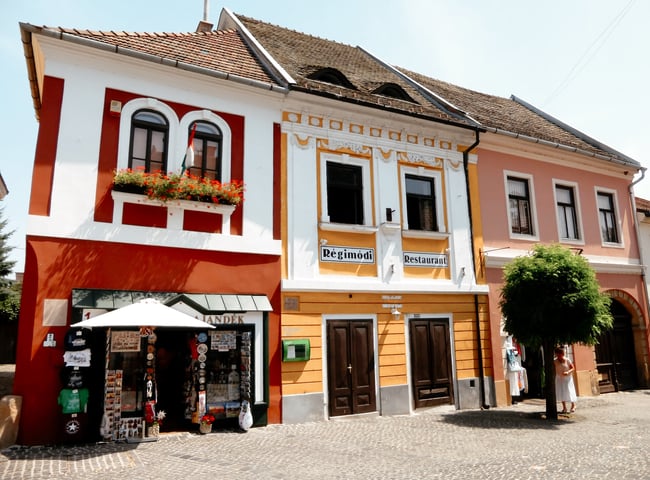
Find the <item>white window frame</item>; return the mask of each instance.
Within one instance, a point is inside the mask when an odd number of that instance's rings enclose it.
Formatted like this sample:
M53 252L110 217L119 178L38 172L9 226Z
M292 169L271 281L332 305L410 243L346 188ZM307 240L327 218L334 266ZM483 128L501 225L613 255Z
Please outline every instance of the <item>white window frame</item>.
M139 98L127 102L122 108L120 115L120 121L118 143L118 154L117 169L126 169L129 165L131 126L133 116L136 111L144 109L155 111L166 117L169 123L168 138L167 149L167 170L172 172L172 167L175 159L173 158L177 143L177 135L179 122L176 114L172 108L160 101L152 98ZM182 157L178 164L180 167Z
M220 129L222 134L221 159L221 182L224 183L231 181L231 154L232 134L229 126L226 121L216 114L207 110L199 110L188 112L180 121L179 126L180 132L179 137L184 141L175 143L174 153L174 157L168 160L168 164L172 166L174 171L180 170L184 156L186 152L189 140L189 128L192 123L196 121L202 121L214 124Z
M604 187L595 186L594 190L596 211L596 216L599 234L601 239L601 245L605 247L623 247L624 245L623 233L620 213L618 203L617 192L616 190ZM602 226L600 222L600 216L598 202L598 195L601 193L611 195L613 200L614 215L616 216L616 224L619 242L608 242L603 238L602 231Z
M420 166L418 167L402 166L400 173L401 194L402 212L401 216L402 222L402 227L404 231L417 232L425 236L434 236L448 232L446 223L445 208L443 194L443 176L441 171L429 169ZM438 231L409 230L408 221L406 186L406 175L410 175L433 179L434 187L434 193L438 226Z
M353 230L365 227L374 227L374 221L372 195L372 187L370 171L371 164L369 159L352 156L348 154L340 154L322 153L320 156L320 188L321 210L320 221L322 226L327 227L336 225L337 229L346 230ZM362 175L363 187L362 185L363 211L364 221L363 225L343 224L335 224L331 223L329 213L327 210L328 201L327 184L327 162L333 162L346 165L360 166L362 170Z
M582 218L580 205L579 184L575 182L561 180L559 179L553 179L553 186L554 204L556 215L556 222L559 241L562 243L582 245L585 245L584 236L584 229L582 223ZM578 239L563 238L561 235L561 220L558 213L557 187L571 188L573 192L574 205L576 216L576 226L578 230Z
M505 211L508 223L508 228L509 238L513 239L535 241L539 241L539 229L536 211L536 200L533 176L525 173L507 170L502 171L504 175ZM510 213L509 196L508 181L508 177L515 177L527 181L528 185L531 215L531 221L534 232L532 235L528 234L521 234L513 233L512 228L512 223Z

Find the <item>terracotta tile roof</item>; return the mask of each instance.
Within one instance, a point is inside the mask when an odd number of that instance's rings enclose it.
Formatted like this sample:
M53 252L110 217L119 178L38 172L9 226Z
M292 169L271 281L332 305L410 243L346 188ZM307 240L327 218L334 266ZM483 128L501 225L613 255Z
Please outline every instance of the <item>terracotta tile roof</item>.
M636 207L637 212L645 213L647 215L645 216L650 216L650 200L647 200L639 197L635 197Z
M320 38L243 16L237 15L238 19L271 56L290 74L297 83L296 87L311 93L320 94L343 100L362 103L371 106L396 110L404 113L424 116L465 125L475 125L464 117L434 104L409 82L360 48ZM308 78L312 74L324 68L334 68L343 74L355 88L348 88ZM398 99L373 93L378 87L390 83L397 85L406 92L413 102Z
M140 33L95 31L58 28L54 30L76 37L87 39L163 58L170 61L177 62L239 76L245 78L267 83L276 83L256 58L241 37L239 33L234 30L229 30L206 32L178 33ZM46 26L42 28L52 30Z
M559 122L555 123L549 116L545 116L526 106L513 98L505 98L486 94L464 88L442 81L430 78L407 69L399 68L404 73L436 94L444 98L450 102L486 127L546 141L577 149L596 155L614 158L632 166L640 166L637 162L614 150Z

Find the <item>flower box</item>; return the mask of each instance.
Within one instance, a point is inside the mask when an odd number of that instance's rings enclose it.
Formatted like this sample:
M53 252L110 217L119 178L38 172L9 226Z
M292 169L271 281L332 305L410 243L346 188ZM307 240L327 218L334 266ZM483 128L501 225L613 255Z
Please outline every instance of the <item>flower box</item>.
M179 208L183 210L192 210L220 214L228 218L236 210L236 205L225 205L198 201L182 200L166 200L152 199L143 194L131 193L121 191L114 189L111 194L114 201L124 203L129 203L154 206L172 208Z

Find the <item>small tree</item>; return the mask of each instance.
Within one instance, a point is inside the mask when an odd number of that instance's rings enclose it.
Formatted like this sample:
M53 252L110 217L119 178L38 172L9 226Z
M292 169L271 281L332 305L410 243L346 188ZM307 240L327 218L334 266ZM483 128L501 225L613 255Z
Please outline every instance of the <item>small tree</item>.
M9 259L9 254L11 253L12 247L8 245L8 241L14 231L6 231L7 222L3 217L4 209L0 207L0 321L7 322L12 322L17 321L20 302L20 288L15 285L8 277L16 262Z
M523 344L534 349L543 348L546 380L546 419L557 419L557 410L555 386L554 349L557 345L580 343L591 345L596 344L601 333L611 328L613 321L609 308L612 299L600 292L595 274L585 258L563 247L555 245L550 246L536 245L530 255L519 257L504 268L504 283L501 294L500 306L505 320L505 330Z

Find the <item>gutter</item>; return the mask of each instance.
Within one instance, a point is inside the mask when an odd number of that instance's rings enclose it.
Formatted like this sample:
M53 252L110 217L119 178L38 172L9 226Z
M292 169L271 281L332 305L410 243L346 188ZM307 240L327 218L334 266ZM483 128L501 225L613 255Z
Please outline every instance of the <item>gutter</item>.
M479 145L480 141L480 130L475 128L475 142L462 152L464 169L466 182L466 190L469 222L470 244L475 281L476 283L476 274L477 270L476 265L475 247L473 230L472 205L470 190L470 185L468 172L469 156L469 152ZM474 293L474 307L475 323L477 338L477 348L479 375L479 390L481 406L482 411L490 408L490 404L485 400L485 373L484 373L482 341L480 331L480 319L479 312L478 295Z
M20 25L22 34L23 46L28 64L29 83L36 82L36 73L31 35L35 33L59 40L68 41L75 44L108 52L126 56L149 62L171 67L190 72L225 80L252 87L286 94L290 90L283 86L252 79L217 70L205 68L155 55L147 54L129 48L113 45L47 28L36 27L32 25L21 23ZM37 83L32 85L32 94L37 112L41 109Z
M462 123L435 117L431 115L413 112L383 105L352 98L339 96L333 93L314 90L299 86L295 86L290 90L336 100L340 102L348 103L382 110L388 112L419 119L473 131L477 131L479 127L471 126L466 123Z
M40 99L35 61L35 60L31 36L33 34L26 28L30 25L20 23L21 41L23 45L23 50L27 65L27 70L31 96L37 121L40 120L40 110L42 105Z
M487 131L493 133L550 147L591 157L616 163L630 167L639 167L639 165L636 161L632 160L629 162L613 157L592 152L558 143L545 140L493 127L484 126L483 128Z

